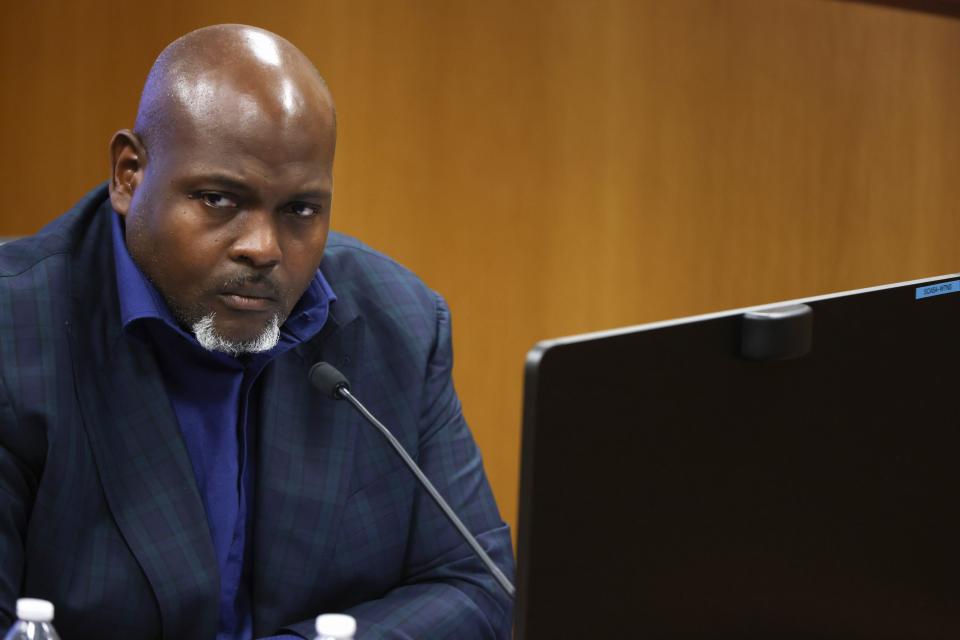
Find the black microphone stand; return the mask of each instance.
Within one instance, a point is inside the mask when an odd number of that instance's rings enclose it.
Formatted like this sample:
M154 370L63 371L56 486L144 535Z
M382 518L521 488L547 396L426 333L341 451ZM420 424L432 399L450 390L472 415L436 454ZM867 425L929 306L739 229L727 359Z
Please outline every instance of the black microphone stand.
M386 427L357 400L349 391L349 384L345 376L332 366L324 362L318 362L311 368L309 377L312 384L336 399L345 399L372 425L384 436L409 469L416 477L434 501L483 563L502 589L513 599L515 595L515 587L493 561L470 532L399 442Z

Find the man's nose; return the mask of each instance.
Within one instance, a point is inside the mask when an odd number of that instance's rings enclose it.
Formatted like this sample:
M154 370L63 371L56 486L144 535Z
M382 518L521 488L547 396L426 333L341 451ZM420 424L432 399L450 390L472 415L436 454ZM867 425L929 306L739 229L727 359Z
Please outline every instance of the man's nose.
M231 259L246 263L253 267L262 268L272 267L279 262L282 256L275 216L266 211L250 211L243 219L238 221L240 226L236 239L229 250Z

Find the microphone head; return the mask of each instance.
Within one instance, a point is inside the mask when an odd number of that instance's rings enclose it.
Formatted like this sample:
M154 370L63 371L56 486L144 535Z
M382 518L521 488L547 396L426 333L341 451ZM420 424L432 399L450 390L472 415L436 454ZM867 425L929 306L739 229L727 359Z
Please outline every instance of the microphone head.
M308 375L310 383L316 388L324 394L336 399L341 399L340 388L349 389L349 383L346 377L338 370L327 362L320 361L313 365L310 370Z

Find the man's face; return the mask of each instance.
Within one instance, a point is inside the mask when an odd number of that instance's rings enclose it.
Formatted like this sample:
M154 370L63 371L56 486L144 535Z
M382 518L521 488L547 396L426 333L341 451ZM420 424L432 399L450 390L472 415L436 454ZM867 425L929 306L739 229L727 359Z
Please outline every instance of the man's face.
M331 200L334 133L328 119L294 123L256 113L240 122L189 122L146 142L146 166L135 179L135 188L125 213L126 242L133 258L164 297L180 323L189 328L211 315L214 333L232 343L249 343L260 337L276 318L281 325L313 278L321 260L329 228Z

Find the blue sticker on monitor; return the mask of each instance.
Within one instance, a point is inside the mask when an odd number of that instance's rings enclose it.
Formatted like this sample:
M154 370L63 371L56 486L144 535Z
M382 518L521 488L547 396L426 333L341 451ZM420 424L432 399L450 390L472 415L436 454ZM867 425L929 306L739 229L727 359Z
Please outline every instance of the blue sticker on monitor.
M960 280L953 281L917 287L916 292L916 300L951 293L955 293L960 292Z

